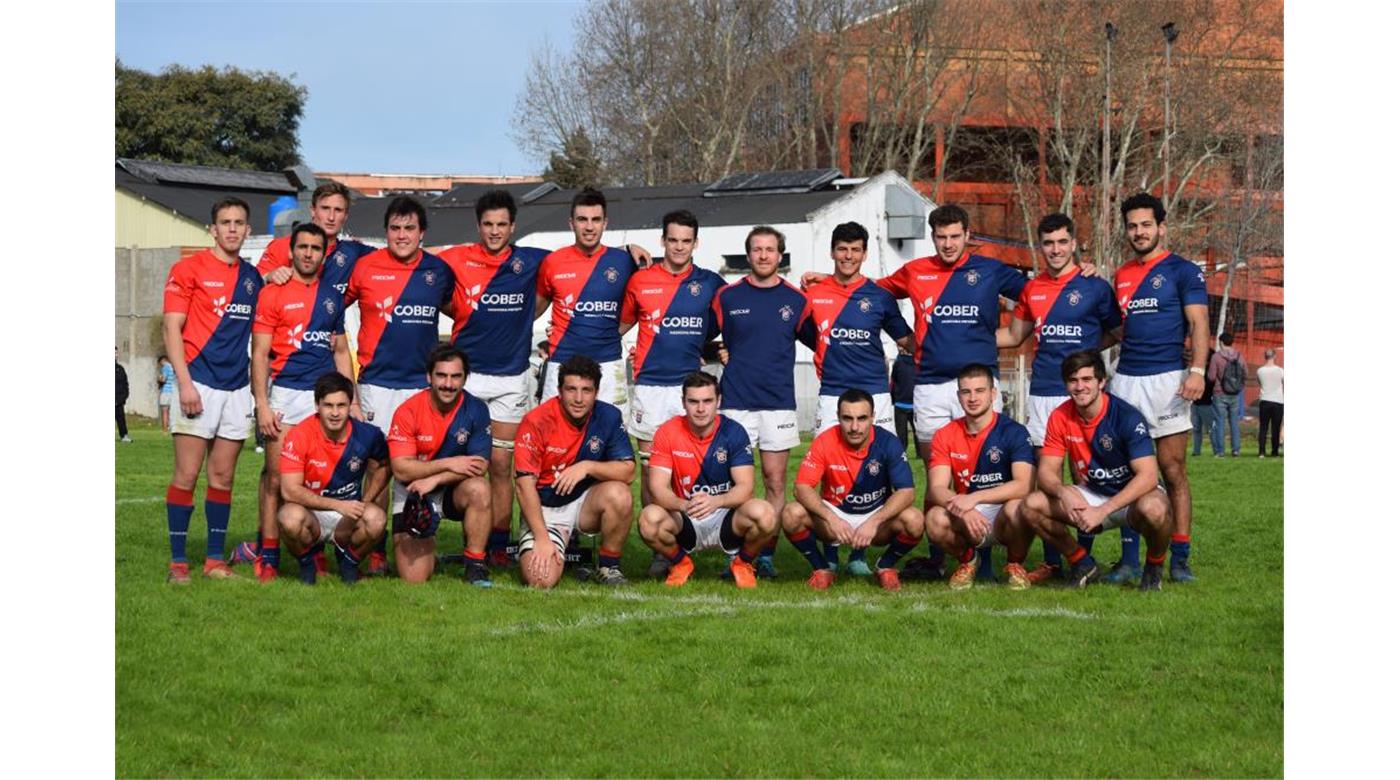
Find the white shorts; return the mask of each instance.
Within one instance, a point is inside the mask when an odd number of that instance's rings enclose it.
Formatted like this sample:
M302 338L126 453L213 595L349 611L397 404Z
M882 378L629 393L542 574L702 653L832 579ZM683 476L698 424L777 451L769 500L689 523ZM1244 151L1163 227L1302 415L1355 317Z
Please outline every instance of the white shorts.
M749 437L751 444L758 447L760 451L777 452L791 449L800 443L796 410L769 410L755 411L722 409L723 414L743 426Z
M279 418L283 426L295 425L314 415L316 410L313 390L297 390L274 385L270 387L268 403L271 409Z
M1029 395L1028 400L1028 417L1026 426L1030 434L1033 447L1043 447L1047 422L1050 415L1055 409L1070 398L1066 396L1045 396Z
M955 419L961 418L965 415L959 403L957 393L957 379L935 384L917 384L914 389L913 401L915 416L915 437L919 443L931 443L934 433ZM999 381L994 381L994 391L993 410L1000 413L1003 407Z
M830 504L829 502L823 501L823 504L834 514L840 519L845 522L853 529L857 528L879 509L879 507L865 513L848 513Z
M466 392L487 404L491 421L514 424L519 423L528 409L528 403L531 397L530 390L530 370L515 375L494 375L478 373L470 373L465 384Z
M1131 505L1121 508L1106 517L1100 530L1107 530L1127 525L1127 520ZM1090 506L1101 506L1111 498L1098 493L1087 487L1079 485L1070 485L1069 487L1079 492ZM1165 492L1163 487L1159 484L1157 489Z
M392 423L393 415L402 403L425 388L396 389L366 384L358 385L361 410L365 415L366 421L376 426L387 436Z
M253 416L252 394L248 385L235 390L218 390L194 381L194 385L202 402L202 413L192 418L177 407L171 410L171 433L190 435L205 439L220 438L241 441L248 438L252 430Z
M312 545L331 542L335 530L344 517L340 513L328 510L309 510L318 523L320 531L318 539Z
M1110 380L1108 388L1110 393L1137 408L1147 420L1151 437L1155 439L1191 430L1192 426L1190 414L1191 402L1177 394L1188 373L1185 369L1144 376L1117 374Z
M975 508L986 520L988 524L985 536L973 546L979 549L989 548L996 543L995 530L996 521L1004 506L1003 504L994 504L978 503Z
M737 555L741 544L736 544L731 547L725 545L722 539L722 527L726 519L736 512L737 508L721 508L702 518L688 518L695 535L694 544L686 551L690 553L712 549L719 549L730 555ZM679 516L680 513L672 512L673 516Z
M627 429L630 434L641 440L650 441L659 427L673 417L684 414L682 386L664 386L634 385L631 391Z
M839 422L837 410L839 396L833 395L819 395L817 404L816 425L813 435L817 435L829 428L837 426ZM881 393L872 395L874 402L874 420L875 424L897 435L894 420L894 409L891 395L887 393Z
M625 361L621 359L600 364L602 376L596 399L612 404L625 412L627 399L627 382ZM545 364L542 400L547 400L558 395L559 368L561 364L551 360Z
M440 519L460 521L465 517L465 510L456 506L454 502L444 503L446 492L450 488L455 489L458 483L447 486L441 487L428 494L427 499ZM402 512L407 499L408 492L406 484L396 479L391 479L391 517Z
M572 536L578 529L578 522L582 508L592 487L566 505L558 507L541 507L543 519L550 539L555 545L562 558ZM520 555L534 548L534 537L527 523L521 518L521 531L518 551Z

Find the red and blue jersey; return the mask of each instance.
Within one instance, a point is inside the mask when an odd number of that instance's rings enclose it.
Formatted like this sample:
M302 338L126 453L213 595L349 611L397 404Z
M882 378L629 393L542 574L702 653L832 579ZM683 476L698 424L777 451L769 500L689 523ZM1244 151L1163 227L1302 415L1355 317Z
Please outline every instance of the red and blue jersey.
M935 256L911 260L889 277L875 282L898 298L910 298L915 312L915 340L914 359L919 368L919 384L952 382L964 366L975 363L997 369L997 351L995 333L999 324L999 297L1017 300L1026 282L1020 272L994 259L966 253L951 267Z
M313 493L330 499L356 501L362 499L362 484L368 462L373 460L383 465L389 457L384 436L376 426L348 419L342 439L336 441L327 437L317 416L313 415L294 426L285 436L278 469L282 474L301 472L303 485Z
M671 479L671 489L676 496L686 499L697 493L716 495L727 493L734 487L731 468L754 465L750 439L742 425L722 415L716 417L716 424L706 437L695 437L685 415L672 418L658 428L653 438L650 467L669 471Z
M375 248L354 240L331 238L329 244L326 248L321 274L339 293L343 294L347 288L350 275L359 259L375 250ZM261 277L280 267L290 266L290 235L274 239L266 248L257 265L257 271Z
M915 486L905 449L895 435L877 426L871 426L872 435L863 448L853 450L846 442L839 426L825 430L814 439L799 468L796 483L815 487L820 483L822 500L844 512L854 514L865 514L878 510L895 491Z
M590 255L572 245L546 255L541 266L537 283L537 294L552 301L550 341L550 360L561 363L576 355L585 355L601 363L621 360L620 309L627 285L635 270L635 263L625 250L600 246Z
M427 388L405 400L394 413L387 438L390 458L410 457L425 461L465 455L490 459L491 441L489 412L484 402L463 391L454 406L445 413L439 412L433 400L433 390Z
M360 328L357 343L360 383L395 389L409 389L426 386L425 362L430 351L438 342L438 316L451 302L455 284L453 272L441 258L421 250L415 259L407 263L397 260L386 250L380 249L361 258L351 275L345 295L346 304L359 303Z
M673 274L660 263L634 273L627 286L621 316L622 323L637 322L638 332L633 362L634 383L639 385L670 386L680 385L686 375L699 369L702 364L701 354L705 343L717 335L713 305L715 294L726 285L718 273L692 265L682 274Z
M493 257L480 243L448 248L440 253L440 257L451 267L456 278L453 305L452 343L470 356L472 372L500 376L519 375L528 368L533 324L535 317L535 294L539 271L546 252L540 249L513 246Z
M721 289L715 297L714 306L717 324L729 356L720 384L722 408L747 411L796 410L793 372L795 361L795 343L800 337L809 347L813 346L812 330L808 321L810 307L803 293L784 280L771 287L756 287L745 277Z
M634 453L623 423L621 412L614 406L600 401L595 404L592 412L582 426L576 427L566 416L558 398L554 396L526 414L519 426L515 440L515 472L517 476L528 475L537 477L536 487L542 507L562 507L580 498L596 481L592 476L582 481L567 495L556 494L553 487L560 473L576 463L590 460L597 461L632 460Z
M1096 277L1084 277L1076 266L1070 266L1063 275L1057 278L1045 273L1027 282L1022 291L1013 315L1017 319L1033 323L1036 346L1032 367L1031 395L1056 397L1067 395L1061 377L1061 364L1070 353L1086 349L1097 349L1105 333L1119 327L1122 318L1108 282Z
M1028 430L1024 426L1005 415L993 413L993 421L976 434L971 434L967 428L967 417L955 419L937 431L932 438L929 466L947 466L952 470L954 492L963 494L999 487L1013 481L1012 464L1019 462L1035 466L1035 454Z
M1176 254L1164 251L1150 258L1128 260L1114 275L1114 286L1123 318L1123 333L1117 372L1125 375L1144 376L1180 370L1186 366L1184 341L1187 335L1186 305L1207 305L1208 299L1202 269Z
M1094 420L1084 421L1072 401L1067 401L1055 409L1048 417L1042 455L1067 456L1070 460L1075 484L1088 486L1097 493L1112 497L1123 489L1133 478L1131 460L1154 455L1153 443L1144 416L1135 407L1105 392L1102 396L1102 407Z
M281 285L265 285L259 296L252 333L271 335L270 354L271 384L296 390L312 390L317 379L327 373L335 372L333 337L344 333L344 303L341 294L322 276L309 283L294 278Z
M203 250L177 262L171 269L165 289L163 313L181 313L187 315L182 331L185 360L192 380L213 389L234 390L249 385L249 345L256 304L263 285L262 279L251 264L240 261L230 264L221 260L210 250Z
M810 319L815 331L814 365L821 384L819 394L834 396L852 388L862 389L874 395L889 392L889 380L883 343L880 335L882 331L897 341L913 332L904 320L892 295L865 277L858 277L846 286L840 283L832 275L809 287L806 297L810 305Z

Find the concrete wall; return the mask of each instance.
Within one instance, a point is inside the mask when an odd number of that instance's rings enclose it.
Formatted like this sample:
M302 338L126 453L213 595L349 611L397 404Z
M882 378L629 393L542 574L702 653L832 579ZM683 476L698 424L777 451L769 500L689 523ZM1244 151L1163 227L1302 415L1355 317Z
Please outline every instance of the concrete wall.
M152 417L157 416L156 360L164 351L160 331L164 288L170 269L180 258L180 249L173 247L158 249L115 249L115 318L114 343L120 354L119 362L126 368L131 388L131 395L127 403L127 412Z

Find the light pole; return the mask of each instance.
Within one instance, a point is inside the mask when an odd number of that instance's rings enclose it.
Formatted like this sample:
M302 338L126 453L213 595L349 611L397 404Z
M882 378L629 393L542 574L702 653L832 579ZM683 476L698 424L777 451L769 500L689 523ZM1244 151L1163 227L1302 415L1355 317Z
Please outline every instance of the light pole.
M1168 22L1161 27L1165 40L1165 50L1166 54L1165 63L1166 70L1164 80L1163 154L1164 162L1163 197L1164 204L1170 203L1170 175L1171 169L1170 146L1171 126L1170 89L1171 55L1172 44L1177 38L1179 33L1175 26L1174 22Z
M1111 60L1112 46L1117 34L1117 28L1110 22L1105 23L1106 47L1105 70L1105 105L1103 115L1103 126L1101 160L1101 186L1099 210L1099 222L1097 242L1097 254L1101 263L1106 260L1110 229L1109 205L1111 141Z

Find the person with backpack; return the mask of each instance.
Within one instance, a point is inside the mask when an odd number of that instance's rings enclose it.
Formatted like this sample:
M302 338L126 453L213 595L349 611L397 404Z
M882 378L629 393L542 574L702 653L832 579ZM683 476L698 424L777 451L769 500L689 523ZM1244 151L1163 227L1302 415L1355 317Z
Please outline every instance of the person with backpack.
M1219 348L1211 360L1207 373L1207 380L1214 382L1213 403L1215 414L1215 425L1211 434L1212 446L1218 458L1222 456L1224 431L1227 425L1230 433L1231 457L1238 457L1240 449L1239 416L1241 397L1247 371L1243 358L1239 352L1233 348L1233 334L1227 332L1218 336Z

